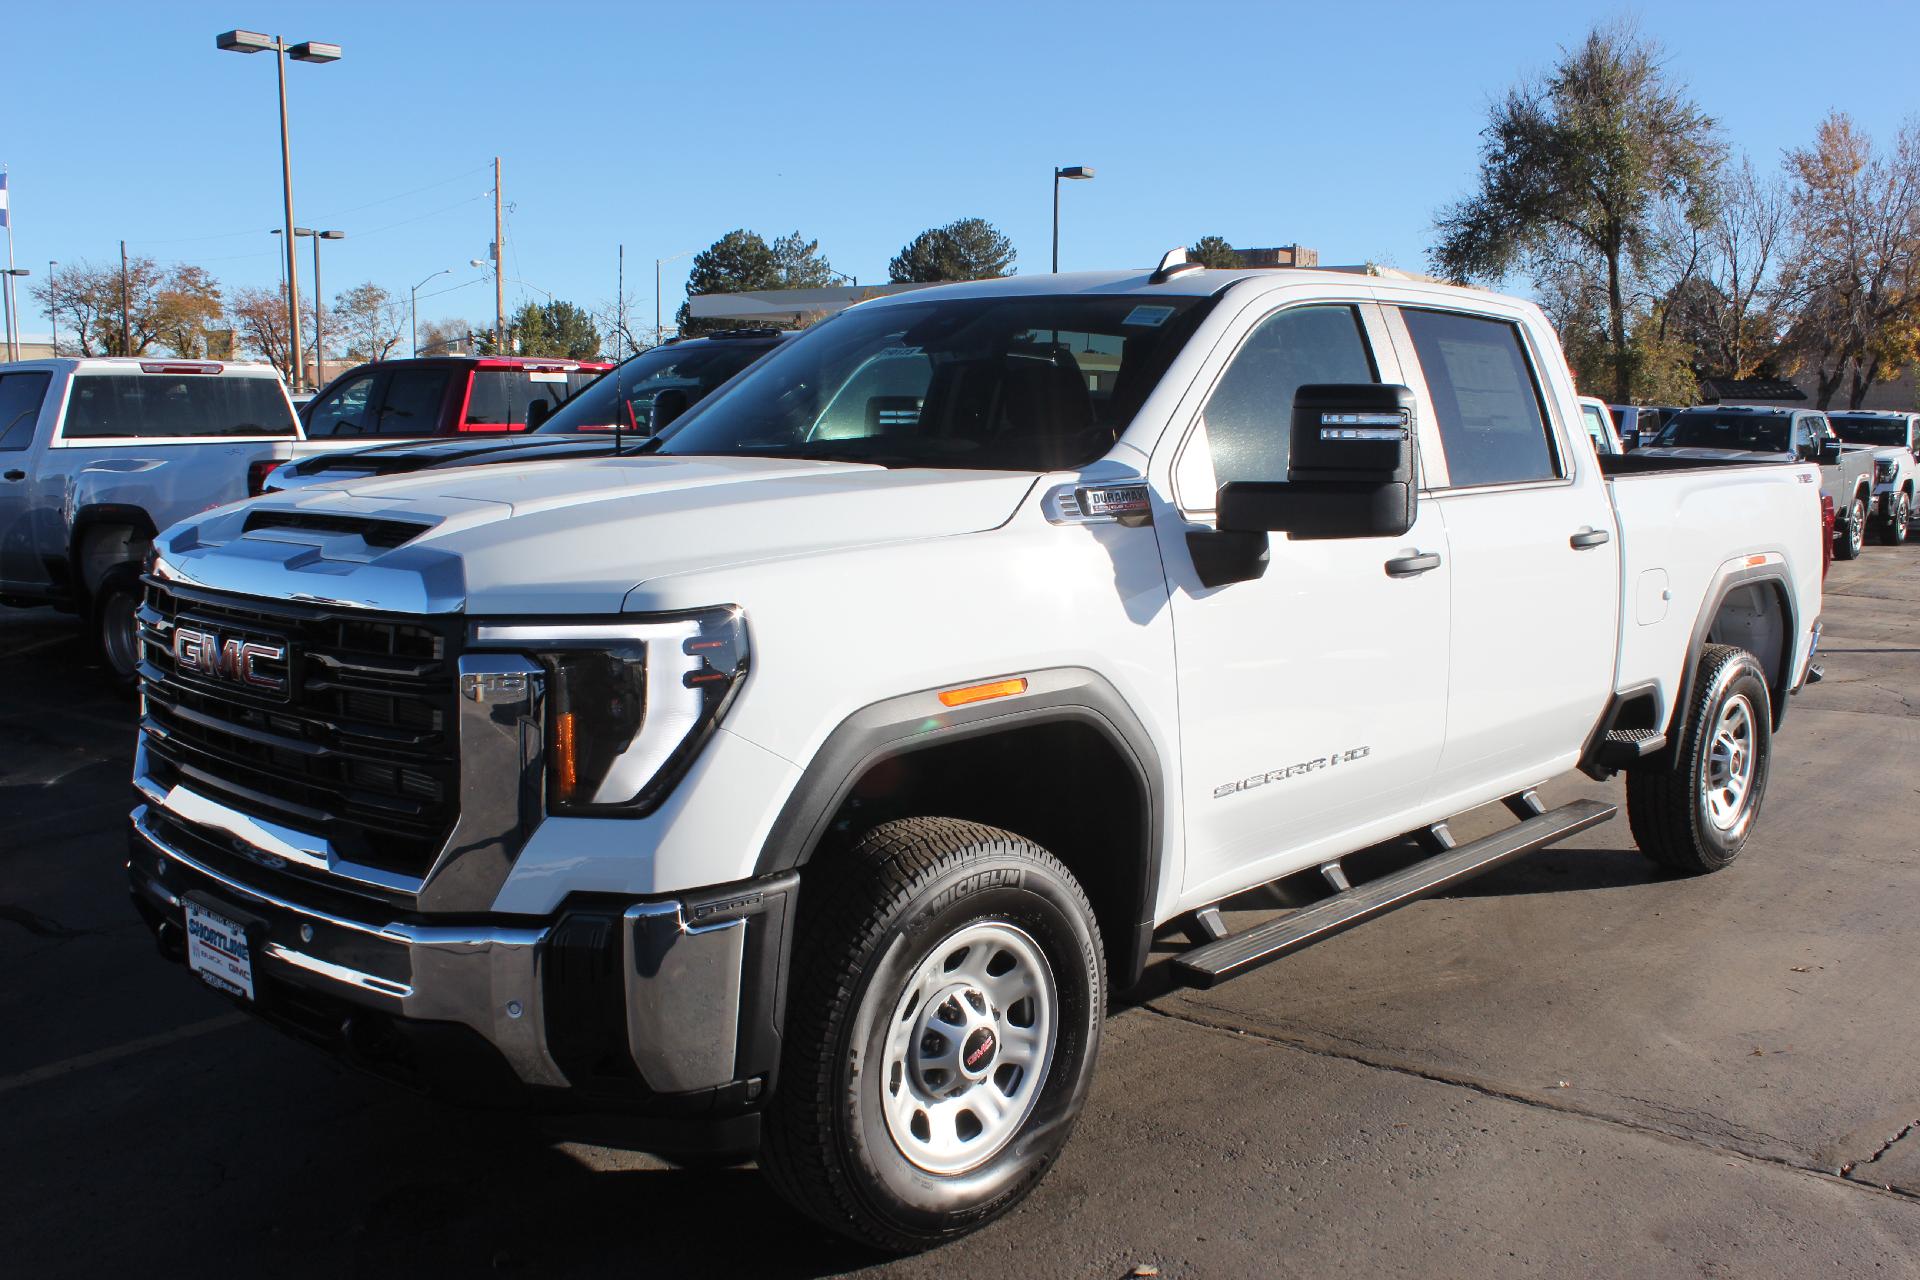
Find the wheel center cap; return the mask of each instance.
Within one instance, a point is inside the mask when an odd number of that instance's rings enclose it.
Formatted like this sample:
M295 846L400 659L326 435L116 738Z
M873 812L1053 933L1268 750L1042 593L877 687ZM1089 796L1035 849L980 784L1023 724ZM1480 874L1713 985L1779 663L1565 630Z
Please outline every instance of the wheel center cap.
M962 1046L960 1064L962 1072L973 1079L983 1077L991 1067L998 1053L999 1041L994 1029L987 1026L977 1026L968 1036Z

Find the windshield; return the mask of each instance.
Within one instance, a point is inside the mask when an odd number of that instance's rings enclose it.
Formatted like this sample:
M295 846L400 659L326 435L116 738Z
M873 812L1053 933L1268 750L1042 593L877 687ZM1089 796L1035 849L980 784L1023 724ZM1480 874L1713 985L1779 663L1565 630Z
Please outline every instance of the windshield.
M294 435L296 421L278 378L251 376L220 376L203 373L158 374L130 373L79 373L73 379L64 429L65 438L180 438L184 437Z
M1676 415L1654 441L1657 447L1686 447L1744 451L1785 453L1790 451L1791 417L1785 414L1731 413L1689 410Z
M1894 417L1887 418L1843 415L1829 415L1829 420L1842 442L1881 446L1908 447L1908 427L1905 419Z
M1080 296L963 298L850 309L779 350L664 436L660 452L672 455L743 455L808 458L902 466L1003 470L1050 470L1077 467L1106 453L1211 304L1205 297Z
M614 430L617 421L621 429L643 435L652 435L655 404L665 390L676 391L676 411L690 407L770 349L764 342L718 340L658 347L633 357L589 385L537 429L534 434L565 434Z

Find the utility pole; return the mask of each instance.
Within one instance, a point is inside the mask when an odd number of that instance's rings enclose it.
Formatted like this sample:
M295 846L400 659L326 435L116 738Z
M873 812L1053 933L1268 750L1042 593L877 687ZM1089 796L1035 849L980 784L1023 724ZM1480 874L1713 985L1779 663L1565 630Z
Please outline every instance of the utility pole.
M618 263L616 297L617 303L616 309L617 315L615 342L615 361L619 361L621 354L621 345L626 326L626 307L624 295L624 244L619 244L618 249Z
M503 218L503 204L501 186L501 159L496 156L494 160L495 230L493 249L493 263L496 280L496 356L509 354L506 348L507 338L504 316L504 287L502 275L504 243Z
M121 356L131 356L129 313L130 309L129 298L128 263L125 240L120 240L121 271Z
M50 329L50 355L58 357L57 328L57 279L56 274L57 260L49 260L48 285L48 314Z

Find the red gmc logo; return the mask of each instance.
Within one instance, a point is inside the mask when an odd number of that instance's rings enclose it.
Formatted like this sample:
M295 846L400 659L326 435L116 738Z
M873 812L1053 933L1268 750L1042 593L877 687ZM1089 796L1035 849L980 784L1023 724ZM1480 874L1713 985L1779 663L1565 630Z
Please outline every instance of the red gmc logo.
M224 640L215 633L184 625L176 627L171 647L177 672L203 675L236 683L266 692L279 694L287 691L286 676L260 670L258 663L285 660L286 646L229 638Z

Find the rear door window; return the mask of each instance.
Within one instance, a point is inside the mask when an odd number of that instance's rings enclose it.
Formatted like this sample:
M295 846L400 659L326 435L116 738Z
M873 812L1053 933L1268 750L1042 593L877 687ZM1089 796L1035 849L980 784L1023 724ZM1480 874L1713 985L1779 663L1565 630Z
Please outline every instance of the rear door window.
M0 375L0 451L21 451L32 445L39 413L50 382L50 373L34 371Z
M1516 325L1506 320L1403 308L1403 316L1426 380L1453 487L1551 480L1563 474L1551 437L1542 398Z
M386 436L426 436L438 434L442 420L442 411L453 371L446 368L399 368L387 375L378 395L379 407L374 424L374 434Z
M294 417L281 383L276 378L245 376L224 377L203 373L82 373L73 379L63 433L66 439L244 437L293 435Z
M369 429L368 402L375 378L374 373L370 371L353 377L324 393L308 407L305 428L308 438L366 434Z

